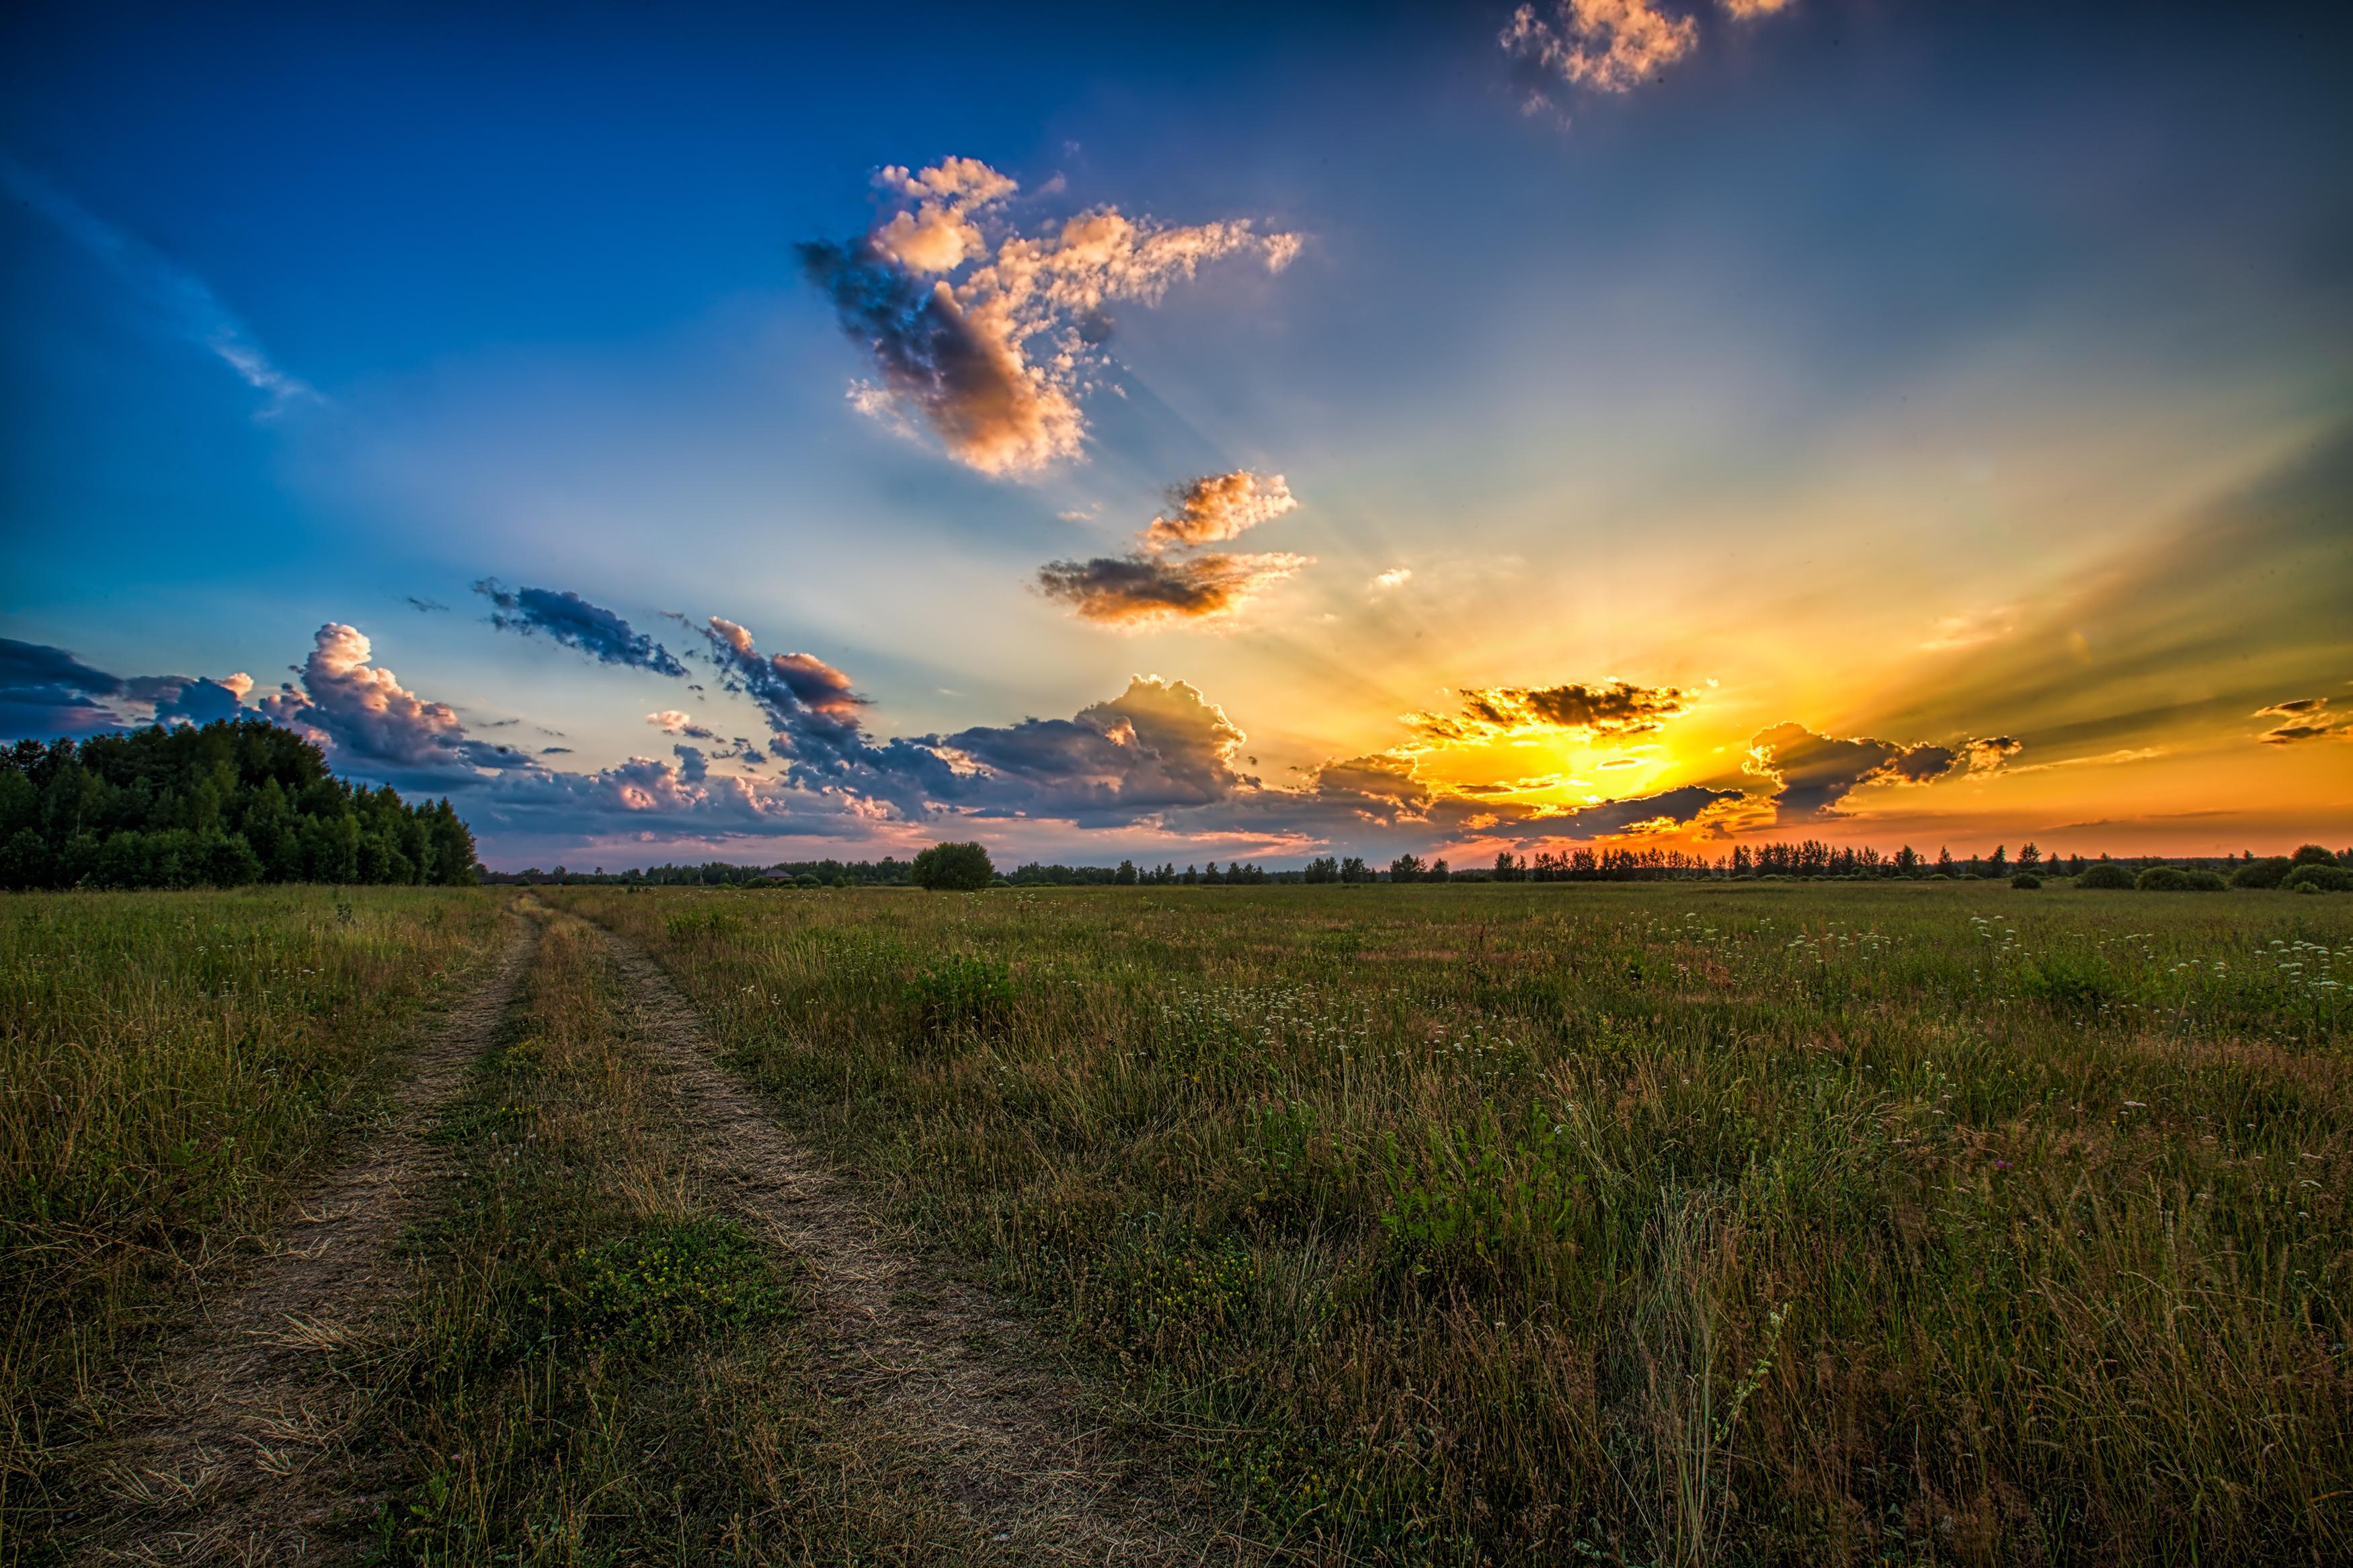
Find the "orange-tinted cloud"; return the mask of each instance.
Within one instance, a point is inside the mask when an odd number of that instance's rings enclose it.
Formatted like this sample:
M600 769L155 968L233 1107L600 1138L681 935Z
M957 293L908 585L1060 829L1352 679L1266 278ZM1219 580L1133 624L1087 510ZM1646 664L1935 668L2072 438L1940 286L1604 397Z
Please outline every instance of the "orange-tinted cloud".
M1594 735L1620 735L1647 732L1688 711L1693 693L1681 689L1642 687L1621 681L1600 685L1567 683L1546 688L1501 687L1461 690L1462 710L1459 717L1419 712L1405 719L1424 740L1448 743L1478 742L1531 731L1582 731Z
M1292 553L1208 553L1175 557L1138 552L1123 556L1050 563L1039 572L1039 588L1050 597L1069 604L1081 617L1103 625L1133 628L1172 619L1199 620L1231 616L1269 585L1296 574L1311 558Z
M1205 261L1250 252L1279 271L1299 252L1298 236L1256 234L1248 219L1176 227L1097 207L1030 237L1010 230L995 208L1017 189L1015 182L975 159L952 158L919 172L888 167L876 182L900 204L854 243L808 243L797 247L804 274L828 295L844 331L870 354L881 382L852 387L852 403L863 412L905 418L929 427L955 459L990 475L1030 472L1079 454L1086 426L1078 402L1111 324L1107 308L1120 301L1156 302L1173 283L1192 278Z
M2255 710L2254 717L2284 720L2258 738L2263 744L2284 745L2331 738L2353 738L2353 719L2341 722L2328 711L2331 700L2324 696L2282 701Z
M1773 782L1775 805L1784 813L1801 816L1828 815L1851 792L1869 783L1926 784L1958 773L1990 771L2021 749L2023 744L2009 735L1965 740L1956 746L1899 743L1867 738L1838 738L1815 732L1793 721L1760 731L1752 741L1747 772Z
M1155 518L1143 532L1141 542L1145 551L1157 552L1174 548L1189 548L1232 540L1251 528L1296 509L1297 503L1282 475L1262 477L1245 469L1198 479L1176 491L1170 513Z

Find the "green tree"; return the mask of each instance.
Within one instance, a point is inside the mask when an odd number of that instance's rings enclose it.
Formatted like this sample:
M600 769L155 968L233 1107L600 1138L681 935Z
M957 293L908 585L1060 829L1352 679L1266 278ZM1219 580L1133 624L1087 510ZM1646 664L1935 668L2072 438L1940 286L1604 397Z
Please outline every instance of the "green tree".
M986 847L976 842L941 842L918 853L912 865L911 879L917 886L927 889L973 891L989 887L996 874Z

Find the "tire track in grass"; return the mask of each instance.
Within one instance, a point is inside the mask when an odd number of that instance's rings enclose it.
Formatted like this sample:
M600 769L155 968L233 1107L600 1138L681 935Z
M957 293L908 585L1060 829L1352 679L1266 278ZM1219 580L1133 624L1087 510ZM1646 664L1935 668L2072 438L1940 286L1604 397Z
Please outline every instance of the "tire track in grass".
M777 1124L763 1096L718 1067L694 1007L651 957L615 932L605 931L649 1039L664 1054L722 1204L744 1222L767 1230L807 1266L828 1334L829 1375L843 1394L876 1409L932 1471L934 1484L1009 1552L1024 1561L1137 1565L1247 1563L1260 1554L1250 1543L1216 1525L1199 1499L1187 1505L1145 1495L1164 1481L1122 1456L1071 1381L1052 1369L1026 1326L1001 1302L925 1269L892 1243L845 1181Z
M323 1355L361 1337L365 1319L398 1289L404 1275L390 1248L439 1159L423 1136L436 1110L459 1091L468 1065L492 1044L539 938L539 922L521 919L494 972L452 1009L439 1029L403 1064L403 1077L389 1093L390 1121L298 1203L279 1244L223 1298L195 1304L194 1321L128 1391L129 1414L94 1468L95 1522L83 1545L81 1561L255 1564L320 1562L340 1554L326 1527L342 1500L309 1479L310 1464L335 1442L346 1421L353 1393L323 1375Z

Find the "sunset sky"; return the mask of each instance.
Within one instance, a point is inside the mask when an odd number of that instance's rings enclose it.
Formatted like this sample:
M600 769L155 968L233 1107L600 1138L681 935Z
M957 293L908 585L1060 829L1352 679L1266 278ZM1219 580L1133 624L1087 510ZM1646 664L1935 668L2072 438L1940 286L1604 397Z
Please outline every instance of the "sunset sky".
M631 5L17 6L0 26L0 736L47 738L257 711L319 739L342 772L454 801L494 868L867 856L976 837L1005 860L1259 860L1652 842L1715 854L1755 838L2201 855L2353 842L2353 110L2346 7L2011 5L1993 0L1546 0L1537 5L827 9Z

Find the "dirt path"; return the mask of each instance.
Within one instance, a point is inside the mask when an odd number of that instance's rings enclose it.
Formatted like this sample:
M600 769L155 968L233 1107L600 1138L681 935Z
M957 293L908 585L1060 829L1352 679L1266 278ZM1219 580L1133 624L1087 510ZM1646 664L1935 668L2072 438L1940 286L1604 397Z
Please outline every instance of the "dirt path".
M439 1162L423 1136L432 1113L459 1089L467 1065L491 1044L536 943L540 922L522 919L496 968L406 1062L387 1121L301 1202L276 1247L221 1299L199 1303L196 1321L130 1390L131 1413L103 1463L103 1515L82 1561L254 1564L324 1562L341 1554L325 1528L343 1498L306 1479L306 1466L340 1434L349 1393L320 1376L320 1353L353 1340L370 1313L396 1290L402 1275L390 1247Z
M636 1027L662 1053L723 1205L742 1221L769 1231L810 1268L840 1387L875 1408L922 1459L938 1485L1015 1560L1113 1564L1239 1563L1255 1555L1245 1542L1213 1526L1203 1503L1145 1495L1159 1481L1124 1461L1068 1381L1037 1350L1033 1334L999 1302L927 1271L892 1246L848 1185L777 1124L761 1096L716 1066L695 1009L653 960L619 935L605 932L632 994Z

